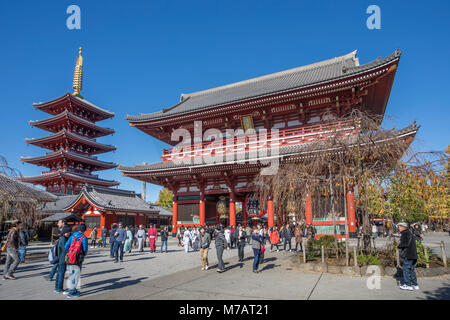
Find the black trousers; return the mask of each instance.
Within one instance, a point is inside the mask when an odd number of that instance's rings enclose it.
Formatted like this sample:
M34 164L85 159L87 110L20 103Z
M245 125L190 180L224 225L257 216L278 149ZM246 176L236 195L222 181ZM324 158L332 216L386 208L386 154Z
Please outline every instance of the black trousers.
M118 261L119 259L119 250L120 252L120 261L123 261L124 245L122 242L116 241L114 244L114 255L115 261Z
M241 240L238 244L238 256L240 261L242 261L244 258L244 252L245 242L241 242Z
M298 249L298 245L300 245L300 251L303 251L303 247L301 242L299 243L300 242L296 242L295 251L299 251L296 249Z
M284 242L284 249L286 252L286 245L289 244L289 250L291 250L291 239L285 239Z
M276 246L277 250L279 250L279 246L278 243L276 244L271 244L271 251L273 248L273 246Z
M224 249L223 247L218 247L217 249L216 247L216 251L218 260L218 269L220 270L224 270L224 263L222 258Z

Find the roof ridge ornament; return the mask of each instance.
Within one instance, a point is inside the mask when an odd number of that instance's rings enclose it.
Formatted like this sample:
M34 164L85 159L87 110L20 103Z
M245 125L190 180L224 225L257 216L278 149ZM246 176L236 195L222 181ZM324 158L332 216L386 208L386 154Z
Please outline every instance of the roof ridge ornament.
M73 86L74 91L72 95L77 96L81 98L83 98L80 93L82 89L83 71L82 47L79 47L79 56L77 57L75 69L74 71Z

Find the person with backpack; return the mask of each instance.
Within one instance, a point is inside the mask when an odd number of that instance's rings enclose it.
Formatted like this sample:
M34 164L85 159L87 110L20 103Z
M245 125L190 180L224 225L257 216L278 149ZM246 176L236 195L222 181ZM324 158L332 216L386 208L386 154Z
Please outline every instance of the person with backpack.
M53 263L53 266L49 274L45 276L44 275L44 279L48 281L52 281L54 276L57 272L58 266L60 266L56 263ZM59 238L61 235L61 234L63 227L67 225L66 221L60 220L57 222L58 233L57 237ZM55 248L57 247L52 247ZM56 243L55 244L56 246Z
M96 226L94 226L91 233L91 248L95 248L96 244L97 235L98 231Z
M167 228L168 227L164 227L160 234L161 234L161 253L164 253L163 248L165 245L165 251L167 254L167 243L169 234Z
M415 270L415 266L417 262L417 255L416 240L418 240L406 222L402 222L397 225L400 233L400 242L398 246L400 257L403 258L403 278L401 282L400 289L405 290L411 291L420 289L418 285Z
M117 224L115 223L114 222L111 226L111 230L109 232L110 251L110 258L114 258L115 240L115 236L117 228Z
M26 250L26 246L28 246L29 240L29 234L27 228L26 230L26 225L22 224L18 231L19 231L19 247L18 252L21 264L25 264Z
M20 259L18 255L19 243L19 230L21 226L21 221L17 221L13 223L13 224L7 236L6 241L2 249L3 253L5 250L7 255L5 264L3 280L9 279L10 280L15 280L14 272L15 272L20 262Z
M88 250L88 242L87 237L83 234L86 230L86 224L80 224L77 229L77 230L66 242L64 248L66 253L66 262L69 274L69 285L67 297L70 298L75 298L80 296L80 292L76 288L80 278L82 262L87 254Z
M58 265L56 278L54 292L57 293L63 293L64 277L66 271L66 267L67 267L65 258L66 258L65 244L70 236L72 229L68 226L64 226L61 231L61 235L58 240L56 246L55 255L54 259L56 264Z

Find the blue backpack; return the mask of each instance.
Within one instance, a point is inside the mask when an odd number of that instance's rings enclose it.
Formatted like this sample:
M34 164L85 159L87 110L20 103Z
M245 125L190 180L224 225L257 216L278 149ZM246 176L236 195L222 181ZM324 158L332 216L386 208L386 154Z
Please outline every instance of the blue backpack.
M54 246L50 248L48 256L48 259L51 264L57 264L59 261L59 257L57 255L57 249L58 241Z

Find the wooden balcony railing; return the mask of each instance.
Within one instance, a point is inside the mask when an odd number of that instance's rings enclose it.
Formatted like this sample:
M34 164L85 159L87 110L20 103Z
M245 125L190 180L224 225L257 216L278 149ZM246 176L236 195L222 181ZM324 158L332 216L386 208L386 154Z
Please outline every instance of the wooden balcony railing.
M345 121L337 121L304 126L292 129L278 130L278 133L273 133L268 130L265 136L260 133L256 133L251 135L226 138L216 141L209 141L190 145L178 146L168 149L163 149L163 155L160 157L165 161L169 161L196 158L197 157L222 155L247 151L253 151L265 148L272 148L324 140L332 138L338 134L341 136L350 136L356 134L356 129L352 120Z

